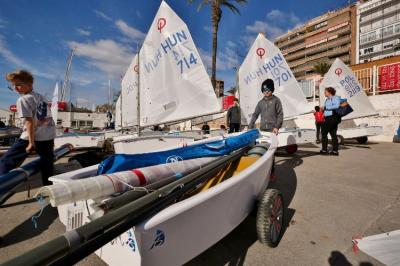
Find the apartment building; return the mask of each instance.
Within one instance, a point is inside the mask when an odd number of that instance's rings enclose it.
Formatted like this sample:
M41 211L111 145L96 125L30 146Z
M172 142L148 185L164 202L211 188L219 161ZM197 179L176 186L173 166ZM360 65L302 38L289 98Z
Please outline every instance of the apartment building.
M397 55L400 55L400 0L372 0L368 1L360 1L357 5L357 19L358 23L357 28L356 63L362 63L385 58Z
M354 64L356 60L356 52L355 45L357 36L356 31L357 27L356 22L356 5L351 5L335 11L331 11L309 21L303 25L275 39L275 44L280 48L293 72L297 80L303 80L317 75L314 71L314 66L320 62L325 62L332 63L335 58L339 58L347 64Z

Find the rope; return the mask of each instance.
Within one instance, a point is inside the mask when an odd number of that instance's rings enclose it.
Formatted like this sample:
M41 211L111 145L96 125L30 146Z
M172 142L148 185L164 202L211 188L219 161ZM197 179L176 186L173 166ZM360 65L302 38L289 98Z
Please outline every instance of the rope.
M45 205L45 200L42 194L39 194L36 198L40 206L40 210L38 214L34 215L33 215L31 219L34 225L35 229L37 229L37 219L42 215Z

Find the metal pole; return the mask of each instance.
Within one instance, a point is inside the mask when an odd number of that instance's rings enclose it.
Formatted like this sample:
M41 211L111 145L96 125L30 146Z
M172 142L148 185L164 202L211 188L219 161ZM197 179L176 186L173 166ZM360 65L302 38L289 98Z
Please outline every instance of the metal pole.
M140 48L138 44L137 51L137 57L138 73L137 73L138 78L137 95L137 133L139 137L140 135L140 71L141 73L140 66L140 52L141 46Z
M375 64L372 69L372 82L373 96L377 95L376 94L377 77L377 68Z

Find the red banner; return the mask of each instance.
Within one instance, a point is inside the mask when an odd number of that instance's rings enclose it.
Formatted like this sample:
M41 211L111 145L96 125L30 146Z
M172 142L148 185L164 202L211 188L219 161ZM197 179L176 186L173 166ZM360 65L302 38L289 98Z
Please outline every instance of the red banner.
M392 90L399 90L400 88L400 63L395 63L397 64L386 65L381 67L379 73L379 90L383 91Z
M226 110L230 108L232 105L233 107L235 96L225 96L223 99L222 103L224 111L225 110Z

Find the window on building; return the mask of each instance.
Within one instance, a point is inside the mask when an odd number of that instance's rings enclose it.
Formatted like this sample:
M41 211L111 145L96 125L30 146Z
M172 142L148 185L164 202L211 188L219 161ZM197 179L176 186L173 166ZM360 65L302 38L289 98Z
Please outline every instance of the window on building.
M75 120L73 120L71 124L72 129L73 128L77 128L77 121Z
M314 26L314 30L316 30L323 27L327 25L327 21L325 21L320 23L319 23L315 25Z
M374 51L374 47L371 47L364 49L364 54L372 53Z
M93 121L86 121L86 123L87 127L88 127L92 128L93 126Z
M389 49L393 47L393 44L385 44L383 47L384 50Z
M57 120L57 125L61 125L62 124L62 120L60 119Z
M395 29L394 30L395 34L396 34L400 33L400 24L396 24L398 25L395 25Z
M389 36L393 34L393 26L388 26L390 27L385 27L383 30L383 37Z
M86 121L82 120L80 120L79 123L79 127L85 127L86 125Z

